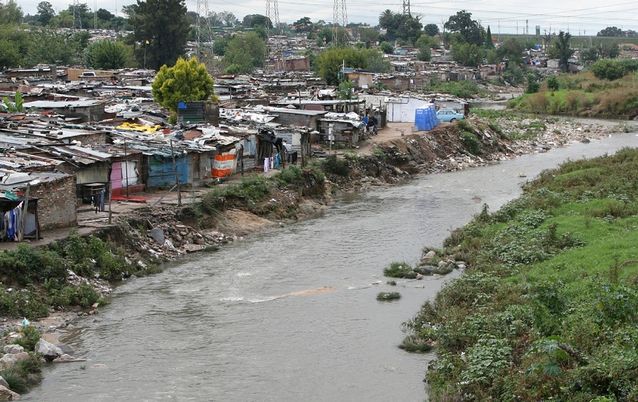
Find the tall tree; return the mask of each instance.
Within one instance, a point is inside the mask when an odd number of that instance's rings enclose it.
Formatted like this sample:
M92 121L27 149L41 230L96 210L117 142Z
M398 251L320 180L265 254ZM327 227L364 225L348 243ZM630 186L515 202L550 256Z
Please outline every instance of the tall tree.
M233 27L239 24L239 20L238 19L232 12L227 11L223 11L217 14L217 15L226 27Z
M614 26L610 26L612 27L607 27L597 33L597 36L602 37L619 37L624 36L624 32L621 29Z
M129 49L123 43L109 40L99 40L89 45L85 52L85 62L89 67L99 69L117 69L125 67L129 60Z
M39 23L44 26L48 25L49 23L56 14L51 3L47 1L43 1L38 4L36 18Z
M243 18L242 25L247 28L257 28L259 27L267 29L272 29L273 25L270 19L264 15L258 14L251 14L247 15Z
M464 42L479 45L483 45L483 30L481 26L477 21L472 19L472 14L464 10L462 10L457 12L457 14L450 17L444 26L448 31L459 33Z
M574 53L570 46L571 34L560 31L550 50L550 56L559 59L559 65L562 71L568 71L569 65L569 59Z
M146 66L157 69L164 65L173 65L179 56L183 55L190 27L186 18L186 8L184 0L137 0L137 4L131 5L129 16L134 32L134 39L143 45L143 50L138 53L138 59L145 58Z
M303 17L293 23L293 29L297 32L310 32L312 31L314 26L309 17Z
M264 65L267 52L267 48L263 39L256 32L250 32L243 34L239 34L233 37L228 44L224 56L224 63L228 73L250 73L256 68Z
M14 0L10 0L5 4L0 3L0 24L4 25L9 24L17 24L22 22L23 14L22 9L17 4Z
M152 93L156 102L175 113L180 100L186 102L208 100L214 93L214 81L207 71L205 65L194 58L187 60L179 58L173 67L162 66L157 75L152 85Z
M494 47L492 35L490 26L488 25L485 37L485 47L488 48L492 48Z
M379 17L379 27L386 29L386 39L391 41L396 39L400 39L407 42L413 43L418 39L421 34L422 24L420 21L420 17L414 17L410 15L395 13L389 10L385 10Z
M426 24L423 29L424 29L425 34L426 34L429 36L434 36L438 35L439 31L439 29L437 25L435 24Z

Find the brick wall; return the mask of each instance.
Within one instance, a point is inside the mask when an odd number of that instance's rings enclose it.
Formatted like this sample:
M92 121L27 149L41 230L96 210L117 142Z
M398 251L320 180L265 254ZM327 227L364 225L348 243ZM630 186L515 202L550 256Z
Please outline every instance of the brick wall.
M38 198L38 216L40 227L43 232L47 229L74 226L77 224L77 214L76 183L75 176L67 176L51 182L43 182L35 186L31 186L30 197L34 198Z

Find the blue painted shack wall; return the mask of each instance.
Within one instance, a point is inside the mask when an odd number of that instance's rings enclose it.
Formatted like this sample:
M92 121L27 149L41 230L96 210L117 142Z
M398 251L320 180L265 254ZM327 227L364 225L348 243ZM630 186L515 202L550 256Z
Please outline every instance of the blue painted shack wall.
M172 187L175 183L175 171L174 171L172 158L167 158L156 156L151 156L148 160L148 176L147 187L151 188L168 187ZM180 184L186 184L190 183L189 179L190 165L190 156L183 156L176 159L176 166Z

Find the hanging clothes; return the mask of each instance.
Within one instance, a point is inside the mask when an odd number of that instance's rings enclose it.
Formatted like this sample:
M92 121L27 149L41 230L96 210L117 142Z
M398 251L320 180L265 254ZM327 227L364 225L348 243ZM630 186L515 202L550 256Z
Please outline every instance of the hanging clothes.
M7 240L12 241L14 240L15 234L15 215L12 209L6 213L7 221Z
M268 173L270 169L271 161L270 163L270 158L266 157L265 159L264 157L264 173Z

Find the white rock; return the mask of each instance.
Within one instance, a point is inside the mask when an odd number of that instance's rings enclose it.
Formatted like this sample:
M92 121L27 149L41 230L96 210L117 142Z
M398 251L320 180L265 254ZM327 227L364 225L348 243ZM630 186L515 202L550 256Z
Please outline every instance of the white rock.
M35 351L41 354L47 361L51 361L63 354L62 350L57 346L42 339L40 339L36 345Z
M11 401L18 400L20 399L20 395L12 391L6 387L2 385L0 385L0 401Z
M3 349L4 353L13 354L19 353L24 351L24 349L22 346L15 344L8 344L10 345L5 345Z

